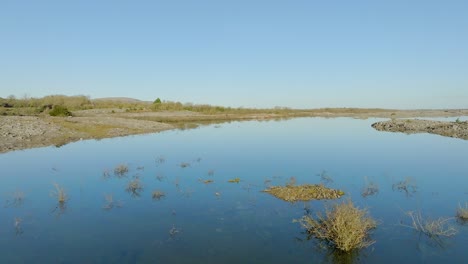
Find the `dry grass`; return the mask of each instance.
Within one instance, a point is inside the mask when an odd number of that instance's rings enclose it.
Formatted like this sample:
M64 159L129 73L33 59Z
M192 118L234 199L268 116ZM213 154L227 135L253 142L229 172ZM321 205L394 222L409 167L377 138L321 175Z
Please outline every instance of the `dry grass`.
M271 194L278 198L288 202L305 201L325 199L336 199L341 197L344 193L343 191L334 189L328 188L323 185L314 185L307 184L303 185L295 186L290 185L284 186L272 186L267 189L263 191Z
M457 231L453 226L449 225L449 221L454 218L443 218L433 219L423 218L421 212L410 211L406 213L410 218L412 222L410 225L403 225L403 226L411 228L417 231L426 235L431 238L448 237L455 235Z
M460 222L467 223L468 221L468 203L466 203L464 207L460 205L459 206L457 210L457 212L456 216Z
M65 188L60 187L57 183L53 183L55 190L51 191L51 196L56 198L59 204L61 205L65 204L68 200L69 198L64 189Z
M369 238L370 230L374 229L377 225L376 221L369 216L367 210L355 207L351 200L340 204L335 204L331 209L327 208L324 216L318 214L316 219L309 216L305 216L298 220L302 227L306 228L308 232L318 239L324 241L329 245L342 251L348 252L357 249L367 247L375 242Z

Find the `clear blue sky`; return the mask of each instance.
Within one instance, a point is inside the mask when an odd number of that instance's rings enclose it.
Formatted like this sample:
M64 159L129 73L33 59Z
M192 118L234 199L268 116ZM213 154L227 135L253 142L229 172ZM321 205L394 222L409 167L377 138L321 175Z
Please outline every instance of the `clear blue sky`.
M339 1L287 0L234 0L230 1L214 0L121 1L115 0L46 1L0 0L0 98L10 95L39 97L50 94L87 95L93 98L104 97L131 97L146 100L152 100L159 97L165 100L233 106L260 107L286 106L299 108L338 107L433 108L468 108L468 1L398 0Z

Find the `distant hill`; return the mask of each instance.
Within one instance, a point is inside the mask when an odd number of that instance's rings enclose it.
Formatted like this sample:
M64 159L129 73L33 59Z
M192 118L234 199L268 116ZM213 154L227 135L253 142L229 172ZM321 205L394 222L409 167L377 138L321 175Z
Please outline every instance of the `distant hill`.
M152 103L148 101L144 101L137 99L125 97L107 97L105 98L96 98L91 100L94 101L110 101L128 103Z

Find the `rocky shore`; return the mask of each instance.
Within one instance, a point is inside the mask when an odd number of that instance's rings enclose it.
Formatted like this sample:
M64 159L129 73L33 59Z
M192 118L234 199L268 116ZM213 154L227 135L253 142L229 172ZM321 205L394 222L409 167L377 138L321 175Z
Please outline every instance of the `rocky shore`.
M427 120L415 119L394 119L387 121L374 123L372 127L379 131L398 132L409 134L422 133L426 133L435 134L443 136L463 139L468 140L468 121L448 122Z

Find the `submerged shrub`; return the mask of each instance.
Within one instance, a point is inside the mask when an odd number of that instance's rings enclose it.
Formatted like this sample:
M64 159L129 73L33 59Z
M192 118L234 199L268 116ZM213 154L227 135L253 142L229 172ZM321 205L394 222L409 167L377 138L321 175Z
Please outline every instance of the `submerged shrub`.
M370 231L375 228L377 224L376 221L369 216L367 210L355 207L351 200L340 204L336 204L331 208L327 208L324 216L318 213L316 220L310 216L305 216L298 220L302 227L306 228L308 232L316 238L325 242L329 245L339 250L347 252L357 249L367 247L376 242L369 238Z
M59 105L55 105L51 111L49 113L50 116L72 116L72 114L66 107Z
M406 213L411 219L412 223L409 225L402 225L408 227L409 227L421 233L422 233L431 238L448 237L455 235L458 231L453 227L447 223L454 218L441 218L435 219L423 218L421 212L410 211Z

